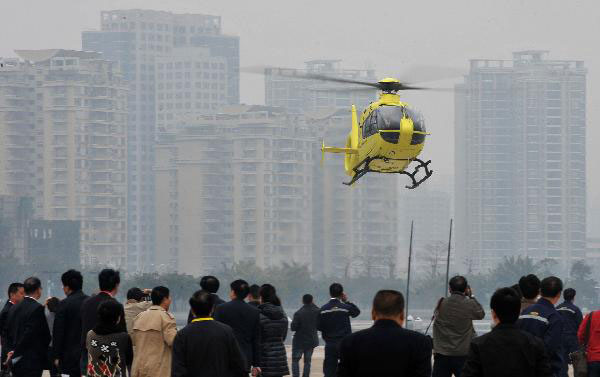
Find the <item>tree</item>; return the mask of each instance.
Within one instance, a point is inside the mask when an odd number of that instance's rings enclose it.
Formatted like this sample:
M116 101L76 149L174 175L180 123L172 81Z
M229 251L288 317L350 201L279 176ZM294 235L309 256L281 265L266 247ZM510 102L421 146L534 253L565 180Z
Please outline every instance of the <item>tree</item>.
M425 255L421 258L424 262L426 270L427 278L430 280L438 279L441 274L440 269L441 265L447 258L447 244L442 241L435 241L424 246Z
M598 302L598 289L597 291L598 283L592 277L592 268L582 260L578 260L572 264L569 278L565 287L569 286L573 288L577 291L577 300L581 303L592 306Z

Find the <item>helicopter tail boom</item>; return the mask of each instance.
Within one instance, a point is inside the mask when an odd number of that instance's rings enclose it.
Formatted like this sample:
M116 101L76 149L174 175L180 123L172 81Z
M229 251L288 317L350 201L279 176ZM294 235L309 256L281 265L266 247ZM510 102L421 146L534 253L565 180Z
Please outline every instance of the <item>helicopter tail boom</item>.
M325 153L335 153L354 154L358 154L358 150L357 149L349 148L331 147L327 147L323 146L322 148L322 152Z

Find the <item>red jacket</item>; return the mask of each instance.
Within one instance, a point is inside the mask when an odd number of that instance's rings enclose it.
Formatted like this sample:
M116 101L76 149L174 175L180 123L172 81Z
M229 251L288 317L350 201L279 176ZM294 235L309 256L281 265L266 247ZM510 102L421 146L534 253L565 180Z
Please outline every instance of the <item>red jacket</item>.
M590 329L588 347L587 351L588 357L588 362L600 362L600 310L593 313L592 321ZM578 332L578 337L580 344L584 344L584 334L587 324L589 320L590 314L588 314L584 319L580 325Z

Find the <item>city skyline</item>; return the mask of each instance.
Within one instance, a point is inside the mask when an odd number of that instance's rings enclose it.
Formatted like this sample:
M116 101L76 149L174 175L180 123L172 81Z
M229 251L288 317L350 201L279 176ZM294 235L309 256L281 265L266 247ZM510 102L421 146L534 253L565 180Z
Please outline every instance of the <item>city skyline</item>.
M133 104L134 116L128 119L135 127L128 128L128 139L132 143L129 147L128 163L135 161L140 164L140 168L128 169L128 202L129 225L136 228L128 230L129 237L128 268L140 271L151 271L156 265L155 239L150 230L156 228L153 217L155 202L153 185L154 179L154 139L161 132L169 133L181 125L184 115L215 112L219 113L225 105L239 103L240 92L246 90L257 91L257 85L247 85L248 89L244 89L244 82L249 83L256 79L242 79L242 86L231 85L232 67L239 69L240 60L244 57L239 40L244 41L246 37L242 34L232 33L228 30L222 34L221 19L227 24L227 18L220 13L216 16L211 16L209 10L200 14L187 14L185 22L191 22L186 25L198 25L197 21L188 21L197 16L207 20L207 29L199 33L203 38L195 39L174 40L168 55L155 54L150 57L144 53L133 52L134 57L125 55L130 51L121 44L112 55L111 59L119 60L132 59L138 63L122 67L125 76L130 75L133 97L130 96L130 105ZM447 106L453 102L447 94L406 94L407 101L417 105L431 121L427 121L428 129L432 133L424 152L432 156L434 170L444 176L449 176L460 173L454 166L454 145L447 140L452 140L453 131L449 131L452 125L453 111L448 111ZM215 69L216 88L214 92L205 93L211 97L198 97L192 92L190 97L200 99L187 101L184 93L180 99L173 91L171 102L167 90L162 93L157 89L162 80L166 90L169 79L168 64L173 66L173 81L178 73L175 68L178 63L185 68L186 61L177 57L196 57L189 62L192 68L206 64ZM115 10L102 13L101 31L83 31L83 46L92 49L102 49L97 46L104 44L105 58L109 55L111 43L115 43L114 39L106 38L106 35L119 33L117 41L131 47L135 47L135 43L142 35L140 30L123 30L119 16L123 14L131 15L136 12L149 12L152 19L156 14L163 18L165 12L160 12L149 10ZM595 191L588 188L596 185L596 173L588 167L589 178L587 191L590 196L584 209L588 211L587 225L587 233L589 237L599 236L598 225L600 225L600 202ZM267 105L278 104L273 99L280 100L286 95L281 94L282 87L277 88L269 95L269 74L264 83L265 90L261 93L255 93L245 97L253 100L249 105L259 105L264 101ZM313 60L310 55L300 59L287 57L279 60L285 63L286 59L290 64L282 64L282 66L301 66L300 62L331 62L335 60ZM329 99L325 96L321 95L302 111L317 110L325 110L325 106L315 107L314 104L321 105L326 104ZM201 69L197 72L189 70L190 77L186 77L187 71L181 71L181 90L187 80L193 88L196 83L191 79L201 74ZM231 47L225 43L231 41L223 38L237 38L238 50L237 61L232 62ZM490 57L505 56L513 50L498 47L495 54L491 52ZM390 69L387 63L383 63L383 69L367 69L373 74L367 78L379 77L376 72L385 72ZM585 142L590 143L596 136L588 115L588 128L591 133ZM556 52L552 49L552 57L568 59L574 58L560 51ZM356 98L343 98L344 108L348 108L349 103ZM145 74L139 63L141 61L148 65L149 72ZM212 45L213 41L217 45L224 43L225 53ZM138 251L138 247L142 247L141 240L148 246L145 252ZM117 29L112 23L112 15L117 15ZM344 59L344 67L358 67L362 64L346 64ZM179 9L174 12L187 12L180 5L186 2L180 2ZM586 96L588 104L595 97L591 94ZM208 36L218 36L216 40L207 42ZM461 64L466 67L466 61L475 59L475 56L471 56ZM596 109L590 109L591 116L596 117ZM397 195L397 199L402 200L403 194L401 190ZM592 148L587 148L588 154L597 152ZM94 41L94 35L103 37ZM145 208L146 212L142 214L140 208ZM290 91L296 91L296 87L292 86ZM145 204L135 202L143 199ZM454 58L449 61L456 65ZM435 105L442 103L438 110ZM159 73L159 63L163 67ZM4 46L0 46L0 52L3 51ZM150 188L148 194L144 188ZM405 195L404 200L408 199L409 195ZM144 235L140 230L146 229ZM484 53L479 52L477 58ZM267 55L264 60L271 59ZM148 88L142 89L148 83ZM318 47L315 51L322 51ZM12 48L18 49L19 45ZM198 82L204 80L204 76ZM191 110L187 114L186 109ZM590 161L594 158L588 157Z

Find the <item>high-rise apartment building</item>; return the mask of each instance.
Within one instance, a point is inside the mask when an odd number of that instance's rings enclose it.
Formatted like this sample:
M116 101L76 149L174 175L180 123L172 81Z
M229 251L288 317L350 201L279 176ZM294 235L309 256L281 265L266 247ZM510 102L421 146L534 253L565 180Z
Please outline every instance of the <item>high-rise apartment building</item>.
M312 261L312 214L311 209L314 127L302 117L289 115L279 109L261 106L236 106L224 109L216 115L195 116L182 121L177 133L163 136L157 146L156 183L157 193L162 199L157 204L157 233L159 270L173 270L186 273L204 273L217 271L236 262L249 261L263 267L273 266L293 262L310 266Z
M173 120L165 118L172 115L178 103L184 107L189 103L191 112L201 112L214 111L213 104L235 104L239 102L239 38L222 34L220 17L200 14L174 14L170 12L134 9L101 12L101 31L83 32L82 37L83 50L103 52L105 58L120 62L126 79L130 81L128 143L128 270L133 271L151 271L155 269L155 192L153 167L155 163L155 143L158 121L161 127ZM201 73L203 77L194 76L194 80L204 79L205 74L210 75L209 101L186 98L187 93L197 93L185 90L185 81L175 79L178 74L184 76L193 71L184 69L187 61L195 70L198 62L203 66L193 74ZM169 63L174 64L183 63L182 69L168 68ZM182 88L166 87L178 83L183 84ZM204 62L209 62L209 67L205 70ZM173 80L166 78L172 72ZM163 111L156 108L163 104ZM166 98L170 95L183 97ZM217 99L212 97L217 92Z
M564 269L572 258L583 258L585 250L586 215L585 141L586 70L582 61L548 60L544 51L523 51L514 53L513 60L472 60L469 74L465 78L465 82L456 87L456 154L455 207L456 211L457 249L475 270L484 271L493 266L505 257L522 255L538 260L549 258L557 260Z
M0 73L2 77L19 75L14 70L20 70L23 78L17 87L11 86L10 91L25 99L20 113L9 107L5 116L23 122L18 145L30 154L7 153L0 147L1 153L11 156L10 166L23 166L32 187L27 191L23 185L24 194L33 197L34 218L49 220L77 220L81 222L81 242L82 262L89 266L97 263L121 267L125 266L127 254L126 214L126 166L127 86L116 63L105 60L97 53L67 50L23 50L16 53L22 58ZM16 140L9 139L9 153ZM1 123L10 130L13 122ZM8 178L6 187L16 186ZM8 175L14 183L19 176ZM23 160L17 161L16 156L22 156Z
M1 59L0 74L0 195L33 196L35 182L34 178L35 168L34 164L35 154L35 120L34 113L35 109L34 72L31 66L16 58Z
M157 57L156 62L156 125L158 134L175 132L175 126L182 119L194 114L215 112L227 103L227 61L224 57L211 55L209 48L197 47L174 48L169 56Z
M349 85L341 85L334 83L296 77L294 75L302 76L308 74L323 75L369 82L376 82L375 72L371 70L345 69L341 67L341 60L313 60L305 63L305 69L294 69L268 68L265 72L265 103L270 106L279 106L291 113L305 113L315 111L327 111L333 108L347 108L354 103L360 110L374 100L376 90L364 90L363 86ZM358 91L351 91L358 88L363 89Z

